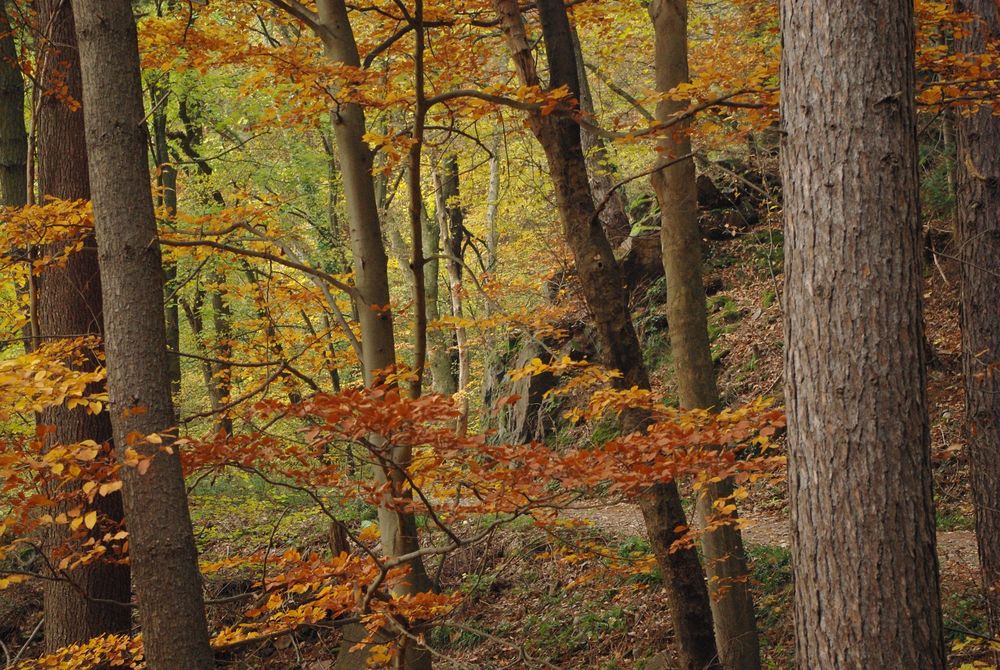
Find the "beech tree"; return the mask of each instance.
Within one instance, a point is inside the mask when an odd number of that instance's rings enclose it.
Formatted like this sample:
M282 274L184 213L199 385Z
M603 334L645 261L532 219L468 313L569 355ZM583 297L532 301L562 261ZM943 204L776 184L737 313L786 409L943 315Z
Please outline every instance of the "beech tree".
M962 363L965 385L969 456L980 562L987 595L990 629L995 636L1000 634L1000 318L996 312L1000 303L1000 118L988 105L973 112L958 115L957 176L957 240L961 277ZM973 19L956 45L958 50L970 53L984 53L989 42L1000 38L1000 7L992 0L959 0L955 8L970 13Z
M136 26L129 0L73 0L79 49L89 169L105 315L105 342L108 376L109 408L115 443L126 466L122 471L124 505L128 527L130 556L147 665L154 670L214 668L214 659L209 643L196 551L179 455L170 444L169 432L174 421L164 320L163 273L151 192Z
M566 115L534 113L529 119L532 131L543 148L552 177L565 237L572 251L585 301L595 320L600 341L610 366L621 372L623 387L651 388L629 309L621 272L602 225L591 192L578 122ZM677 529L687 525L677 486L672 482L653 485L642 501L642 510L650 540L665 575L681 663L684 668L718 667L717 651L712 636L712 617L703 573L695 549L672 547L679 536ZM579 85L566 8L560 0L540 0L537 4L543 31L550 79L549 90L564 86L577 98ZM493 0L521 82L528 87L541 85L518 4L512 0ZM626 431L641 428L643 419L634 415L626 423Z
M27 174L26 170L27 140L24 119L24 82L17 64L17 50L7 8L8 0L1 0L0 5L0 197L3 205L14 207L24 205L27 193Z
M82 98L79 55L76 45L73 11L68 3L57 0L39 0L38 24L45 33L41 43L39 80L42 89L38 94L36 129L38 150L37 175L40 198L55 197L65 200L90 199L90 192L83 112L79 106ZM46 647L51 652L74 643L83 642L102 633L125 633L131 626L131 588L129 566L117 562L99 560L71 571L67 580L46 581L44 597ZM38 278L38 333L48 340L85 335L103 336L103 308L97 251L93 235L85 235L81 251L69 255L65 264L50 264ZM53 428L46 441L51 445L70 445L90 439L105 447L105 457L110 457L112 430L109 412L91 413L80 407L71 409L64 405L46 408L39 423ZM114 522L121 522L123 514L120 492L94 499L95 509ZM55 524L48 529L49 547L60 547L69 535L69 528ZM89 351L82 370L93 371L102 365L99 351ZM65 244L61 241L39 251L42 256L56 256ZM61 78L67 88L61 96L49 90ZM53 566L63 558L50 552ZM94 529L95 536L104 533L100 527Z
M666 309L675 378L680 406L687 409L716 407L719 403L708 333L706 299L702 274L702 240L699 226L696 176L691 144L689 123L681 123L670 129L659 142L662 160L678 161L672 165L654 173L651 180L661 211L661 244L667 292ZM744 670L760 668L760 654L753 603L749 589L745 551L739 530L728 523L702 535L701 541L706 563L717 647L723 667ZM658 91L667 92L689 81L687 50L687 0L654 0L649 8L655 31L656 82ZM728 499L733 493L732 481L707 484L697 499L696 515L703 526L715 516L714 503L720 499ZM656 119L665 124L688 107L687 101L666 98L656 106Z
M785 0L781 3L783 139L781 161L784 195L785 245L785 388L789 426L789 488L795 592L796 665L800 668L945 668L930 464L922 303L922 238L918 195L914 87L913 5L903 0L880 0L862 7L823 0Z

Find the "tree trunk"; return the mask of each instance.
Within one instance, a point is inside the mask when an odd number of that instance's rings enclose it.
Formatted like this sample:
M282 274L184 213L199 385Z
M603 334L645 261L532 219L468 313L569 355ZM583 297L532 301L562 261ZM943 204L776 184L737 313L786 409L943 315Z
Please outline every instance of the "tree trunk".
M661 208L661 243L667 290L666 310L675 378L681 407L687 409L716 407L719 402L707 328L706 299L702 274L702 243L698 218L697 188L694 162L689 158L653 174L652 183ZM741 534L733 525L725 525L701 537L709 583L716 642L722 665L729 670L758 670L761 665L759 645L753 603L746 578L748 573ZM687 0L654 0L648 9L655 28L656 89L662 93L689 81L687 53ZM691 153L690 127L687 123L675 125L659 143L661 160L672 160ZM732 495L732 481L707 484L699 494L696 507L696 518L703 528L712 517L714 501ZM689 106L686 101L663 100L657 105L656 118L664 122Z
M142 436L169 430L174 420L164 324L163 277L151 192L136 28L129 0L72 0L82 69L87 145L104 303L115 307L105 317L109 402L115 440L121 454L137 433ZM129 527L129 546L146 661L151 670L214 668L214 661L208 638L201 583L179 454L141 441L134 446L141 456L151 459L144 475L131 465L123 468L125 512Z
M158 82L150 85L150 103L154 110L152 118L153 132L153 157L157 172L156 180L158 189L157 205L164 210L164 225L173 226L177 210L177 168L170 159L167 132L166 98L170 95L168 74L161 78L167 83L162 89ZM179 305L175 294L177 274L176 262L164 262L165 304L165 319L168 349L172 354L169 359L172 397L178 397L181 390L180 332Z
M45 633L46 648L50 653L74 643L81 643L102 633L127 633L132 621L129 607L97 600L129 603L131 594L129 566L99 561L68 573L73 583L47 580L44 585ZM81 250L69 255L65 266L49 265L38 279L38 331L48 339L88 334L103 335L101 281L94 239L88 235ZM40 103L36 123L37 141L39 194L67 200L90 199L83 111L71 109L66 101L48 95ZM47 64L39 76L43 83L55 67L65 72L66 93L78 102L81 98L80 64L75 45L74 22L70 6L57 0L39 0L39 24L51 27L47 54L38 60ZM44 410L39 423L55 427L46 444L73 444L88 439L104 445L112 441L111 419L107 411L94 416L79 408L73 410L60 406ZM95 498L94 508L113 524L120 523L123 516L121 494ZM58 550L69 537L65 526L51 526L47 538L48 551ZM90 352L83 369L94 370L101 365L97 352ZM59 253L65 244L57 243L40 251L43 256ZM94 534L99 537L107 530L97 525Z
M459 201L459 176L457 156L450 154L444 158L441 173L436 174L437 188L437 211L444 247L449 257L446 261L452 314L458 320L464 319L464 291L462 277L464 262L464 242L466 235L463 212ZM459 322L455 327L455 338L458 354L457 390L460 415L457 421L457 433L465 435L468 425L469 404L467 394L470 379L471 357L467 341L467 329Z
M0 0L0 201L4 206L17 207L25 205L27 193L26 159L27 155L27 136L24 120L24 83L18 64L17 50L7 11L7 0Z
M217 285L212 290L210 296L214 335L216 343L212 356L218 360L212 366L213 385L218 396L219 407L222 408L230 402L232 382L232 366L230 362L232 355L232 341L233 335L231 326L232 316L230 306L223 293L226 276L224 271L217 269L212 276L213 283ZM217 431L224 431L228 436L233 434L233 421L225 410L215 417Z
M220 377L220 364L212 361L215 351L208 346L204 318L206 292L200 285L195 287L193 300L189 302L183 299L178 302L182 305L189 326L199 352L203 359L198 361L201 369L203 382L205 386L214 420L213 430L217 433L224 430L228 436L232 434L232 424L224 409L228 392ZM218 305L214 292L211 301L213 310L224 305ZM216 329L220 327L218 315L213 313ZM223 317L223 324L228 323L228 317Z
M438 257L441 252L441 233L439 223L429 216L425 206L422 213L424 230L423 238L424 248L424 256L427 260L424 280L427 308L428 324L441 319L439 302L440 294L440 263ZM442 328L432 328L428 333L429 361L432 379L432 388L435 393L452 396L457 390L457 382L452 366L451 356L449 352L449 338Z
M972 115L958 115L957 240L961 263L961 295L962 355L968 426L968 444L980 561L986 589L992 635L1000 637L1000 317L997 312L1000 307L1000 118L987 106ZM983 54L987 41L1000 39L1000 9L994 0L958 0L956 9L973 13L978 20L958 44L959 51Z
M618 172L604 138L591 128L581 127L581 138L583 151L587 161L589 178L593 199L598 202L608 201L599 215L612 248L618 248L631 234L632 225L626 210L626 201L624 187L614 190ZM575 55L577 72L580 89L579 102L581 111L593 120L595 113L594 99L587 76L581 43L575 26L571 25L571 37Z
M922 301L922 246L915 132L913 3L906 0L880 0L862 5L821 0L782 0L782 107L785 135L781 154L785 216L785 359L797 667L802 668L945 668L929 448Z
M28 139L24 119L25 89L20 69L14 35L7 12L7 0L0 0L0 205L8 207L22 207L27 204L28 191L27 166ZM34 343L32 319L35 313L29 308L28 320L22 330L24 352L30 352ZM18 299L24 298L26 293L31 300L32 282L30 278L26 285L18 285L15 289ZM26 261L31 257L24 250L10 250L12 254Z
M501 172L500 152L503 137L501 132L497 132L494 139L489 165L490 169L490 176L487 200L487 210L486 214L487 226L487 255L486 272L491 273L497 273L499 237L498 216L500 197L500 184ZM491 306L487 302L487 309Z
M566 115L534 113L530 118L531 129L544 149L553 180L566 239L573 253L585 300L594 318L608 364L622 373L624 387L650 388L636 332L632 323L620 270L596 212L581 144L579 125ZM675 529L687 523L675 482L653 486L640 501L650 541L664 575L678 647L681 667L687 670L718 668L707 589L697 554L693 549L670 550L678 535ZM551 75L550 87L566 85L575 95L579 89L566 9L561 0L539 0L538 5ZM493 0L521 80L525 85L538 85L539 80L516 0ZM630 427L641 428L642 420L632 418Z
M387 257L383 241L372 173L373 155L365 140L365 115L358 103L345 102L339 105L334 123L334 134L348 212L350 241L354 258L355 284L364 301L357 306L362 335L362 359L365 383L369 385L380 383L384 372L395 368L395 350L387 271ZM401 512L391 499L409 497L403 473L412 460L409 447L392 447L387 455L391 465L388 469L377 468L377 479L392 483L385 504L378 506L379 524L383 550L387 556L400 556L417 551L419 547L415 516L411 513ZM327 57L332 61L360 68L360 59L344 0L321 0L317 3L318 15L317 32L324 44ZM398 588L399 594L412 594L432 590L422 559L416 558L407 563L410 569L407 580ZM426 651L408 648L404 664L410 670L431 667L431 657ZM343 651L336 667L365 667L364 653L352 654Z

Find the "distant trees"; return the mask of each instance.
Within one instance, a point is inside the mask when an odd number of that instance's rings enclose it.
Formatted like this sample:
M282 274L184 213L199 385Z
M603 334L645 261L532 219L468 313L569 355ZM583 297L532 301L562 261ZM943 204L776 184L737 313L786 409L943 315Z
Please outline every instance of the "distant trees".
M713 4L709 41L720 64L688 55L688 0L634 3L495 0L491 3L214 0L210 8L167 1L142 14L142 70L135 1L71 0L0 1L0 195L3 201L0 320L18 325L29 292L31 331L0 346L0 478L6 514L0 528L0 589L41 578L49 651L105 633L122 633L60 655L143 657L150 670L213 668L216 654L311 628L341 648L332 668L428 670L439 655L511 647L525 665L553 665L583 637L559 636L527 619L513 642L479 629L473 602L522 596L496 578L517 559L560 561L558 588L592 588L595 575L610 575L616 588L662 577L680 669L758 670L762 663L744 548L737 527L715 517L735 508L733 482L771 474L782 460L770 451L786 417L765 398L723 412L709 335L692 133L705 152L743 154L746 134L775 120L773 3ZM904 0L876 0L859 8L822 0L781 0L786 285L781 306L784 332L797 665L801 668L945 668L930 469L922 300L924 288L916 135L913 7ZM956 118L964 374L978 537L993 632L1000 630L1000 194L1000 119L986 110ZM186 487L192 487L199 519L230 508L202 503L221 483L268 511L286 503L264 543L226 541L226 560L200 569ZM639 502L649 542L590 540L557 515L582 500ZM652 174L663 258L643 252L642 270L662 260L666 297L622 269L640 248L621 243L653 218L650 192L630 201L623 189ZM979 20L959 36L958 51L985 52L1000 33L994 0L955 0ZM214 632L207 629L205 586L214 591L212 570L223 570L213 604L247 599L243 622ZM520 389L547 443L527 442L526 432L481 429L523 398ZM39 199L93 199L94 231L84 207L65 225L34 215L35 176ZM494 534L521 518L548 534L513 554ZM638 60L611 64L593 37L641 47ZM756 10L767 37L714 38ZM678 410L658 393L654 365L670 360ZM48 359L44 343L75 335L97 344ZM206 390L174 403L182 378L201 372ZM768 194L732 160L717 165L741 186ZM294 536L311 514L331 528L328 539ZM685 510L678 485L686 477L702 485L693 513ZM92 560L127 538L128 562ZM768 45L759 61L730 52L757 39ZM687 527L690 513L698 520L704 569ZM481 408L474 392L483 366L491 376ZM457 401L422 394L425 363L435 391ZM35 94L27 111L19 57ZM724 340L742 314L722 313ZM730 248L759 251L749 234ZM659 163L642 166L654 145ZM216 532L197 536L215 549ZM474 251L481 274L464 261Z
M994 636L1000 635L1000 117L987 105L971 114L958 114L957 179L957 240L961 277L962 359L967 409L968 445L980 562L987 594L990 629ZM957 44L958 50L970 53L984 53L988 42L1000 39L1000 6L993 0L958 0L956 9L972 13L973 21Z
M129 533L129 556L133 574L147 666L154 670L214 668L214 658L209 643L197 557L179 454L170 445L170 436L146 437L169 430L174 423L164 321L163 273L151 192L136 26L129 0L72 0L81 65L89 169L105 314L105 341L108 375L109 409L115 442L124 461L130 447L147 463L145 473L126 464L122 471L124 503Z
M650 389L650 383L629 309L621 273L594 202L582 147L579 123L568 116L531 114L530 127L545 153L554 186L565 238L572 251L583 295L596 323L598 336L609 365L623 374L622 386ZM675 482L653 484L641 502L649 538L665 576L681 664L686 669L718 667L717 651L712 634L712 617L704 576L695 549L672 547L679 536L678 528L686 526L686 518ZM574 97L579 97L580 86L568 18L562 0L539 0L538 5L548 61L550 90L565 85ZM540 80L519 8L515 0L493 0L520 79L525 86L540 86ZM627 430L641 429L644 419L635 413L625 422Z
M781 160L785 215L785 385L789 430L789 487L795 591L796 665L800 668L944 668L926 402L922 310L922 242L918 192L914 89L913 4L904 0L882 0L862 6L819 0L785 0L781 3L783 144Z

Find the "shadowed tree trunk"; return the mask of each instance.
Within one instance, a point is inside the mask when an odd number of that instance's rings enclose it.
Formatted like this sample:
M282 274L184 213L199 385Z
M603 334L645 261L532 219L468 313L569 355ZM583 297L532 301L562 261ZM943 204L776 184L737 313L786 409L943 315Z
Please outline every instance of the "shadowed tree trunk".
M170 158L167 131L166 101L170 94L168 76L164 75L161 80L167 83L162 88L159 82L150 85L150 104L154 109L152 117L153 135L153 157L156 168L157 198L157 206L163 210L164 221L166 225L173 226L177 210L177 169ZM165 318L168 350L174 354L169 358L172 395L177 397L181 390L181 361L178 353L180 349L180 332L179 305L175 292L177 288L177 271L176 264L172 262L164 262L165 302Z
M552 177L566 239L572 251L584 296L592 315L609 365L623 373L623 387L651 388L630 314L621 272L597 214L590 187L578 124L566 114L530 115L530 126L545 153ZM675 529L687 523L675 482L653 486L640 502L651 544L665 578L681 667L690 670L718 667L708 594L697 553L692 549L669 550L679 535ZM579 86L566 9L561 0L539 0L537 4L542 24L552 88L565 85L578 96ZM493 0L522 84L539 85L539 80L517 0ZM627 420L627 429L642 428L644 417L634 416Z
M957 239L961 265L961 296L962 354L968 425L968 443L980 562L986 589L991 631L994 637L1000 636L1000 315L1000 135L1000 118L987 106L975 114L958 116L957 189ZM973 13L976 19L965 37L957 43L958 51L984 53L987 41L1000 39L1000 8L994 0L957 0L956 9Z
M22 207L27 204L28 189L27 184L27 160L28 142L24 116L25 91L23 78L19 68L17 47L7 11L8 0L0 0L0 205L8 207ZM34 316L29 309L28 320L22 331L24 351L29 352L33 346L33 325L30 319ZM30 286L20 285L15 289L19 299L32 290ZM16 257L27 260L26 250L20 249L13 252Z
M607 202L599 215L612 248L617 248L631 233L632 225L626 210L626 200L623 187L614 189L617 179L617 169L604 138L594 130L586 127L581 127L581 138L583 151L587 161L589 178L593 199L597 202ZM595 113L594 101L586 71L582 47L576 28L571 23L571 35L576 63L578 80L580 89L579 98L580 109L592 119Z
M105 318L109 403L115 441L121 453L137 433L142 436L169 430L174 421L164 323L162 266L151 192L136 26L129 0L73 0L82 72L87 148L104 303L112 306ZM129 546L146 661L151 670L214 668L214 661L208 638L201 583L179 454L142 441L133 446L150 463L144 475L129 465L122 470L125 509L129 527Z
M914 4L908 0L878 0L860 5L822 0L782 0L782 108L785 135L781 154L785 223L785 360L797 668L808 670L819 668L945 668L929 448L922 301L922 240L919 208L914 96Z
M68 4L57 0L38 0L39 25L49 28L49 40L38 60L46 65L40 74L43 91L52 72L62 71L70 101L47 95L40 101L36 123L38 154L38 194L67 200L90 199L83 110L71 108L70 103L81 101L81 81L72 10ZM69 572L71 582L46 581L44 585L45 635L48 652L106 633L125 633L131 626L131 610L126 606L97 600L127 603L132 599L129 566L100 561ZM65 265L50 264L38 279L38 331L47 339L85 335L103 336L103 312L100 274L94 238L88 235L81 250L69 255ZM112 443L110 413L88 414L83 408L71 409L61 406L44 410L39 423L55 427L47 439L47 445L72 444L88 439L103 445ZM121 494L95 497L94 507L113 524L121 523L123 515ZM56 551L69 538L64 526L51 526L47 540L50 551ZM100 366L98 352L90 352L83 367L92 371ZM59 253L64 245L60 243L41 250L42 257ZM98 525L93 531L98 537L108 530Z
M702 242L699 225L695 166L692 159L686 159L653 174L652 183L661 209L661 244L667 289L666 310L675 380L681 408L688 409L716 407L719 402L707 326L706 300L702 274ZM709 587L717 648L723 666L729 670L757 670L760 666L760 652L754 610L747 577L748 573L741 533L732 525L724 525L701 536ZM653 0L649 8L655 32L656 88L662 93L689 81L687 53L687 0ZM676 159L691 153L690 126L685 123L672 126L659 143L661 161ZM713 505L716 500L732 495L733 483L727 480L717 483L708 483L698 496L695 515L703 528L714 515ZM657 105L656 118L663 123L689 106L687 101L663 100Z
M423 236L424 256L427 260L424 279L427 309L427 318L429 324L440 319L440 264L439 257L441 253L441 231L438 222L429 216L425 207L422 212L424 232ZM443 328L434 328L428 330L428 356L432 379L433 392L451 396L457 391L457 380L453 371L449 345L450 339Z
M17 50L7 11L8 0L0 0L0 200L4 206L18 207L25 205L27 193L27 175L26 171L27 141L24 119L24 82L18 66Z
M442 160L441 171L435 174L437 190L437 212L440 228L440 236L444 242L443 246L448 256L446 263L452 315L460 320L465 319L463 278L465 229L463 212L459 199L459 176L457 155L450 154ZM457 390L460 415L457 421L457 431L462 435L467 431L469 407L467 392L470 379L471 357L467 341L467 329L459 322L455 327L455 340L458 356Z
M364 111L356 102L342 102L337 107L333 122L334 141L348 212L348 234L354 260L355 285L362 298L356 304L362 337L362 365L366 385L378 384L396 365L395 348L387 271L387 257L383 240L372 172L373 154L364 139L366 128ZM411 554L419 549L416 521L413 513L401 511L391 498L404 499L411 495L405 485L404 473L412 458L410 447L389 447L386 455L389 468L376 468L377 480L391 483L386 502L378 507L381 541L384 553L390 557ZM361 67L358 50L344 0L319 0L316 12L279 3L282 8L291 11L309 26L323 42L326 56L333 62L353 67ZM397 588L398 594L412 594L432 590L422 559L418 557L406 562L411 572ZM409 670L431 667L431 655L409 644L403 665ZM337 669L366 667L366 651L351 653L345 643L336 665ZM365 633L354 626L345 631L345 638L361 639ZM376 444L383 441L374 436Z

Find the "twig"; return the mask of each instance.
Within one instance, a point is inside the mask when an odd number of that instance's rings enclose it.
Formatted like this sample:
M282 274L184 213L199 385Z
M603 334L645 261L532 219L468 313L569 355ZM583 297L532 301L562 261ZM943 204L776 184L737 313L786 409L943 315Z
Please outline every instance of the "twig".
M11 665L16 665L18 661L26 650L42 626L46 618L42 617L37 624L11 663Z

